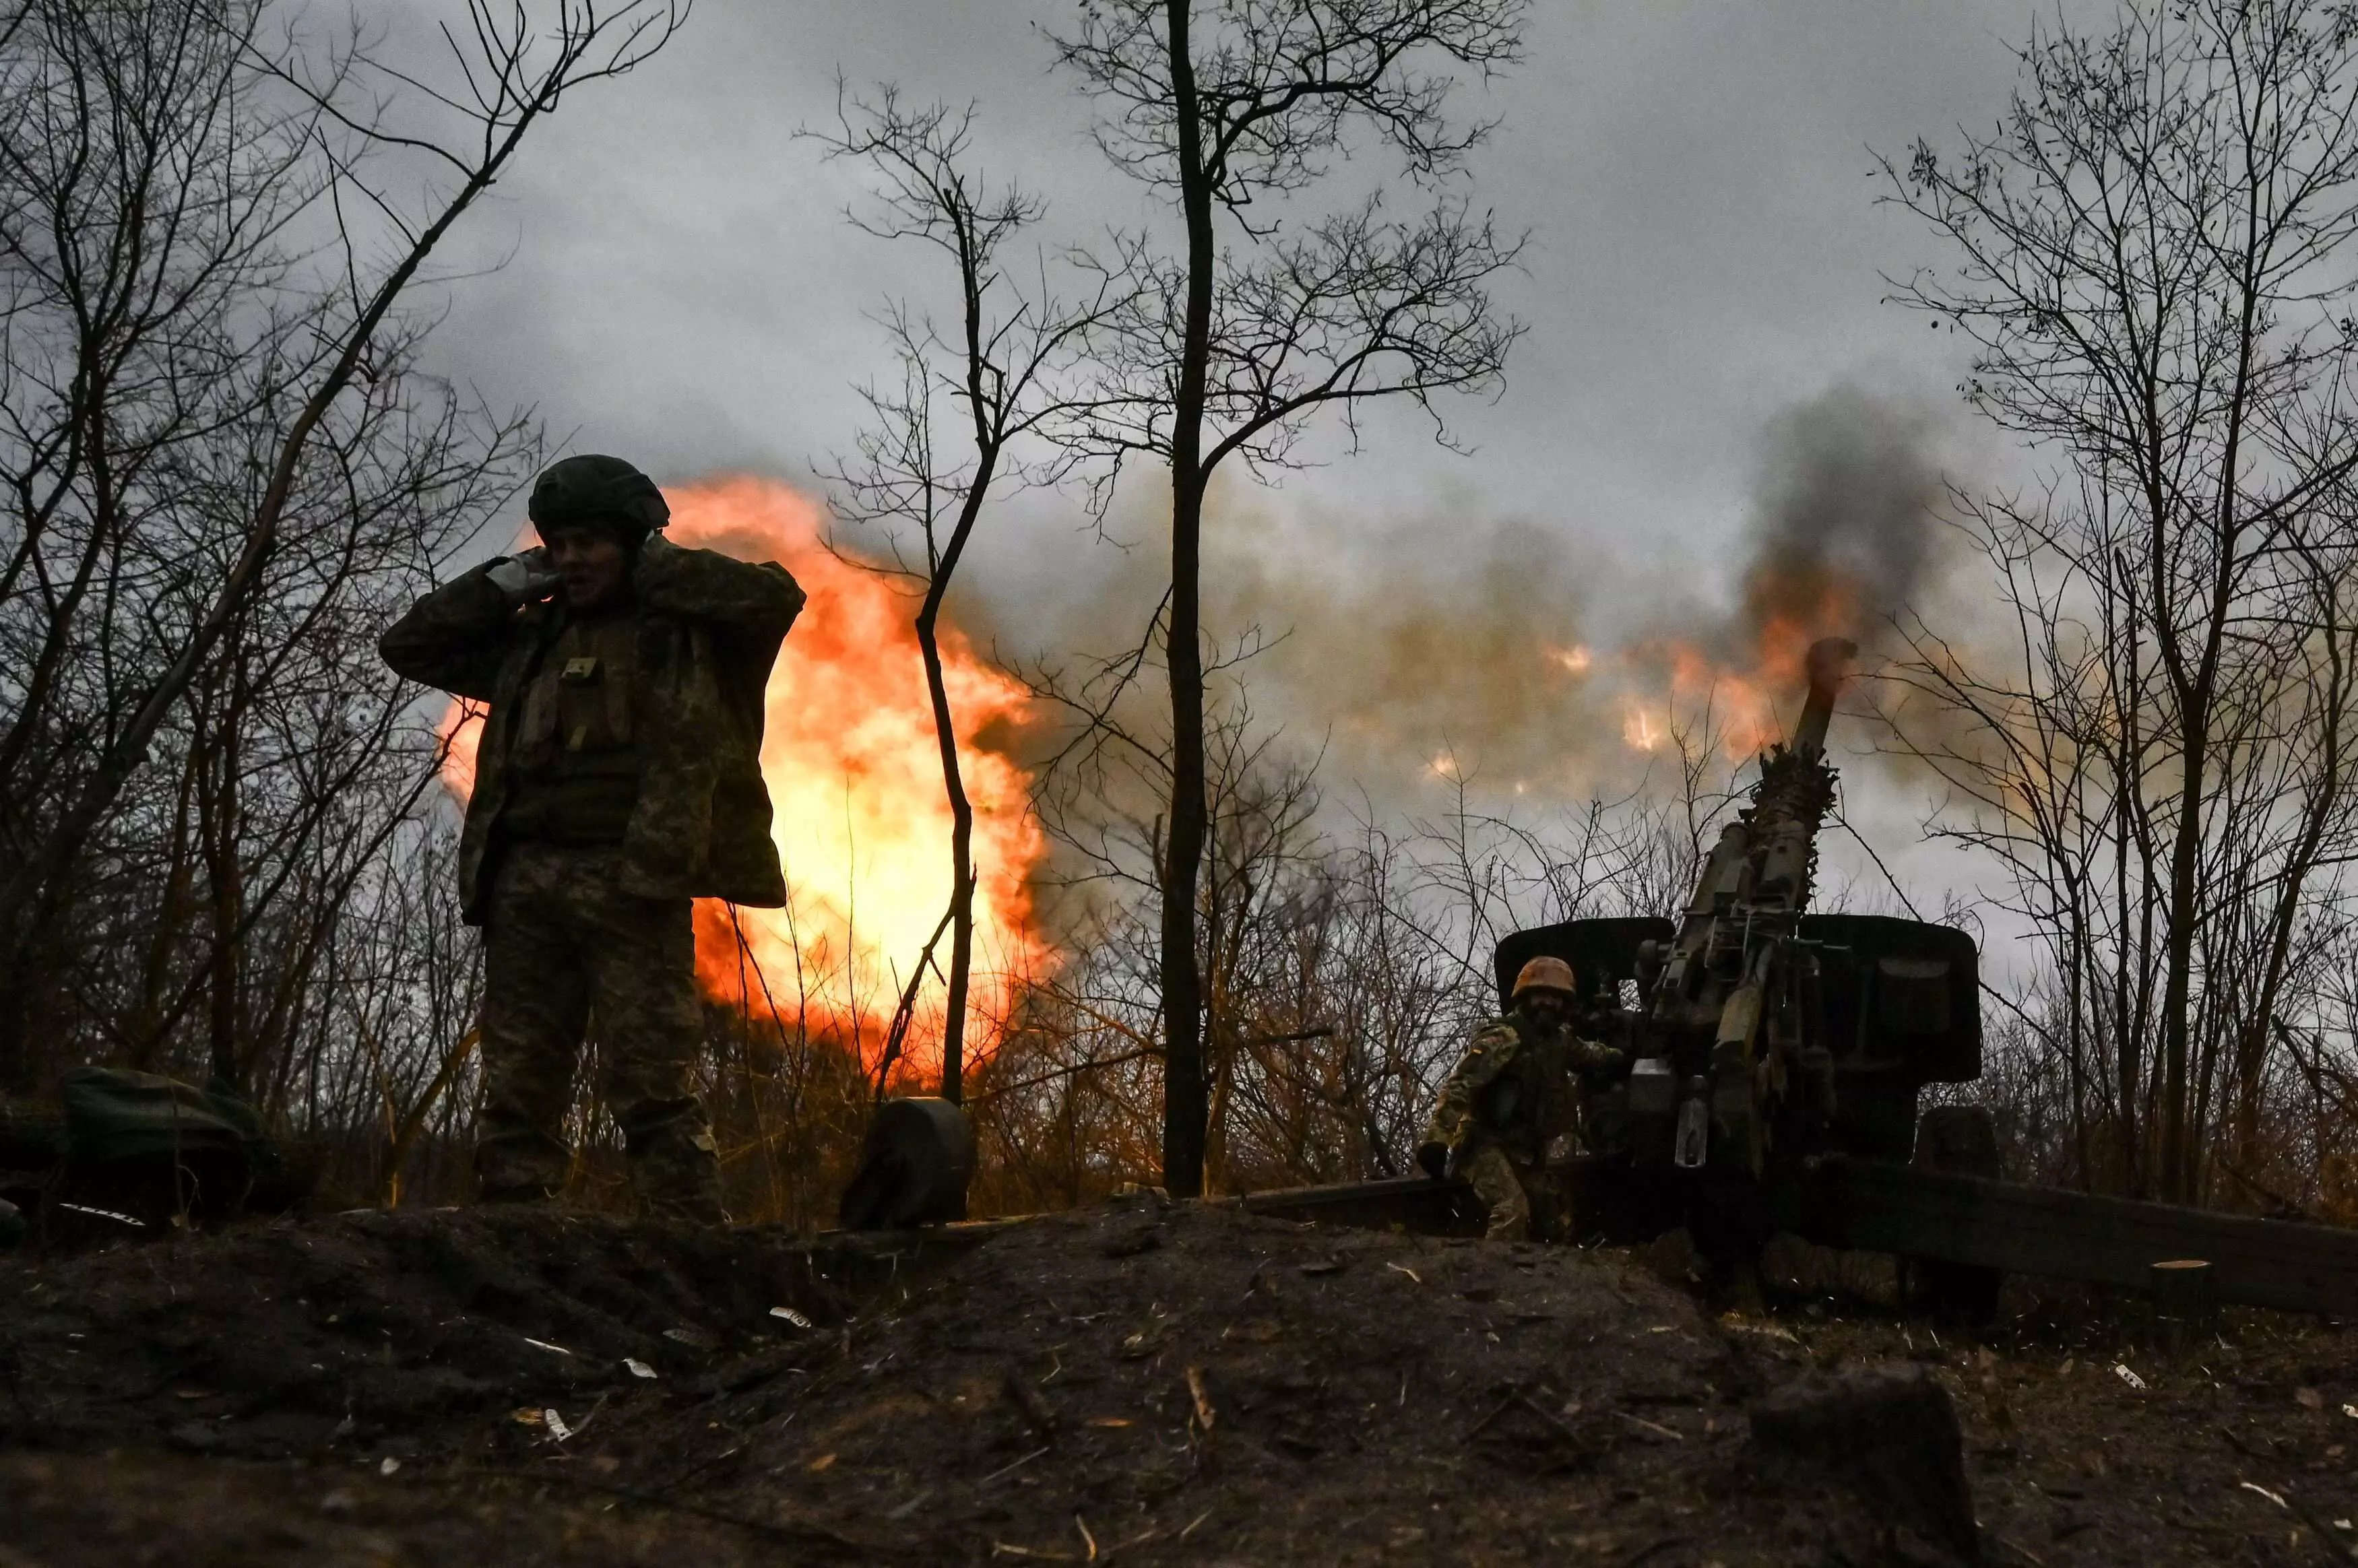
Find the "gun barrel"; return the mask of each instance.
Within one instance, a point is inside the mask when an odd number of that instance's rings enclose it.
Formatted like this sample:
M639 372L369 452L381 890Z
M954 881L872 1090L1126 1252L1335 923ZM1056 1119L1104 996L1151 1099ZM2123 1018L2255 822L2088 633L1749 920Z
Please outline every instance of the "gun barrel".
M1857 651L1855 643L1841 638L1824 638L1812 644L1805 658L1809 688L1804 708L1791 742L1791 751L1815 757L1823 752L1836 693Z

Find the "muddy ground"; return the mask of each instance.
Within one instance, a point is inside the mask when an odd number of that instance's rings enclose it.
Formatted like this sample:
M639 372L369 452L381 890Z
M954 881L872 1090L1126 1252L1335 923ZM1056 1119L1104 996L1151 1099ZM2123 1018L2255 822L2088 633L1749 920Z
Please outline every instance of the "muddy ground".
M2134 1314L2022 1295L1992 1329L1960 1333L1849 1295L1794 1294L1754 1314L1714 1314L1653 1258L1328 1229L1142 1197L928 1244L849 1251L768 1230L707 1233L511 1210L362 1213L0 1263L0 1563L508 1564L1593 1563L1617 1564L2304 1563L2358 1560L2358 1335L2310 1320L2237 1314L2175 1357L2141 1347ZM1939 1482L1900 1451L1918 1439L1836 1421L1856 1465L1756 1436L1772 1411L1865 1368L1931 1377L1961 1421L1969 1521L1947 1530Z

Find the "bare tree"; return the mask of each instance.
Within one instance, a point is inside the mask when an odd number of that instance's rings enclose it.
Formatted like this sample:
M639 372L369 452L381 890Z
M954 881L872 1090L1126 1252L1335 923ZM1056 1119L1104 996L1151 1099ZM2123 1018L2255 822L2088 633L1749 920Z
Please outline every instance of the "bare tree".
M894 570L922 592L914 621L951 816L952 891L942 925L915 963L892 1028L887 1057L896 1053L944 928L951 938L942 1037L942 1095L961 1099L977 880L972 856L973 808L962 779L957 731L939 643L940 611L994 490L1056 483L1080 459L1073 448L1030 441L1044 427L1069 422L1078 410L1076 373L1089 338L1117 297L1113 281L1098 276L1077 303L1057 297L1044 257L1027 284L1008 272L1009 248L1044 215L1044 200L1013 184L994 191L967 168L975 111L906 105L889 84L872 101L839 103L838 130L818 136L829 157L859 157L877 173L873 204L850 215L856 226L879 238L916 240L940 250L955 272L957 307L946 326L899 301L882 317L899 367L894 382L862 387L871 423L859 438L856 460L837 463L832 507L844 521L885 526ZM914 549L900 530L914 528Z
M1094 449L1165 465L1172 487L1171 587L1163 641L1173 742L1160 936L1165 1060L1163 1179L1174 1195L1201 1191L1209 1088L1203 1049L1204 988L1197 957L1197 889L1208 831L1200 586L1202 512L1211 475L1232 456L1260 472L1287 464L1315 414L1385 395L1410 397L1430 411L1435 393L1492 388L1520 328L1493 315L1486 287L1519 248L1460 199L1443 193L1418 217L1394 221L1379 192L1324 213L1298 205L1352 152L1383 150L1421 186L1441 188L1490 127L1452 121L1446 103L1459 75L1487 75L1518 59L1524 0L1110 0L1089 6L1055 48L1101 106L1097 139L1111 162L1170 202L1180 222L1175 246L1144 232L1120 236L1100 266L1137 286L1103 341L1117 377L1087 435Z
M568 90L628 71L664 45L685 16L685 0L558 0L549 8L469 0L464 29L445 27L446 79L438 83L398 63L380 40L357 31L314 48L270 0L142 0L107 6L34 0L16 16L0 58L0 256L8 294L6 461L13 508L0 599L27 615L28 656L0 738L13 864L0 886L0 926L17 968L40 901L55 893L221 647L247 618L283 545L288 509L346 425L364 415L386 362L405 360L426 323L404 311L441 243ZM172 584L179 617L148 640L155 661L115 692L99 726L65 730L58 696L71 665L123 655L111 610L126 545L174 503L170 459L230 426L240 428L254 479L225 535L235 544L218 578ZM32 744L47 740L50 769L37 782L24 772Z
M2124 4L2107 29L2041 23L2019 52L2020 83L1999 126L1945 156L1925 142L1884 168L1893 201L1927 221L1956 264L1899 283L1896 297L1971 340L1977 351L1964 394L1985 416L2070 463L2072 478L2051 496L1982 503L1969 520L2009 598L2016 647L1992 661L1921 629L1909 677L1955 725L1913 741L1981 809L1967 835L2005 859L2060 968L2061 1047L2077 1093L2103 1091L2130 1183L2183 1201L2204 1181L2199 1133L2221 1090L2255 1106L2300 924L2348 830L2347 622L2335 579L2350 546L2345 492L2358 451L2350 395L2358 344L2345 312L2358 276L2343 249L2358 223L2358 19L2345 7L2299 0L2198 0L2167 7ZM2114 1046L2109 1063L2090 1054L2092 1020ZM2140 1059L2148 1022L2158 1035L2157 1061ZM2253 941L2219 945L2242 922Z

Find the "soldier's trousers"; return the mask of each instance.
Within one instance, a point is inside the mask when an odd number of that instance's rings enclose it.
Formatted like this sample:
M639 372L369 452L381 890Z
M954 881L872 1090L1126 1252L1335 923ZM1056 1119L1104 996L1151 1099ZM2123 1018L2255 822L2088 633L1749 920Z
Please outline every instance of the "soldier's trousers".
M486 921L486 986L480 1024L484 1086L475 1162L482 1194L490 1201L543 1198L562 1189L570 1159L562 1130L585 1036L593 1019L599 1044L600 1097L623 1133L633 1184L644 1207L657 1215L711 1222L722 1217L716 1146L704 1108L692 1090L688 1073L702 1034L689 900L639 897L618 885L619 849L525 843L507 847L497 868Z
M1458 1168L1487 1208L1486 1238L1495 1240L1551 1239L1562 1224L1560 1195L1545 1166L1520 1166L1495 1144L1484 1144L1467 1156Z

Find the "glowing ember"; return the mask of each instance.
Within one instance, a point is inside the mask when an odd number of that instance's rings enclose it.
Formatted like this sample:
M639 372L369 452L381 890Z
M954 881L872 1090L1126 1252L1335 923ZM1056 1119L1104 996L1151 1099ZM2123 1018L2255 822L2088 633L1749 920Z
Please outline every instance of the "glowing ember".
M1575 645L1571 647L1548 649L1549 657L1566 672L1576 675L1585 674L1590 669L1593 662L1590 651L1585 646Z
M741 479L668 489L673 542L785 565L810 597L769 679L763 767L775 811L773 829L790 885L787 908L763 911L700 900L697 912L698 978L713 998L860 1046L871 1061L920 954L939 925L950 893L949 814L908 599L883 579L827 552L813 503L776 482ZM1027 719L1027 696L1018 682L985 663L953 627L942 629L946 682L957 726L966 787L975 808L976 971L967 1048L986 1051L1011 976L1044 968L1052 954L1029 925L1028 881L1046 846L1028 808L1028 780L1011 760L979 744L979 735ZM441 722L450 744L444 781L462 800L472 785L476 723L454 702ZM929 974L908 1044L914 1067L938 1063L940 978ZM946 969L949 940L944 935L934 962Z

